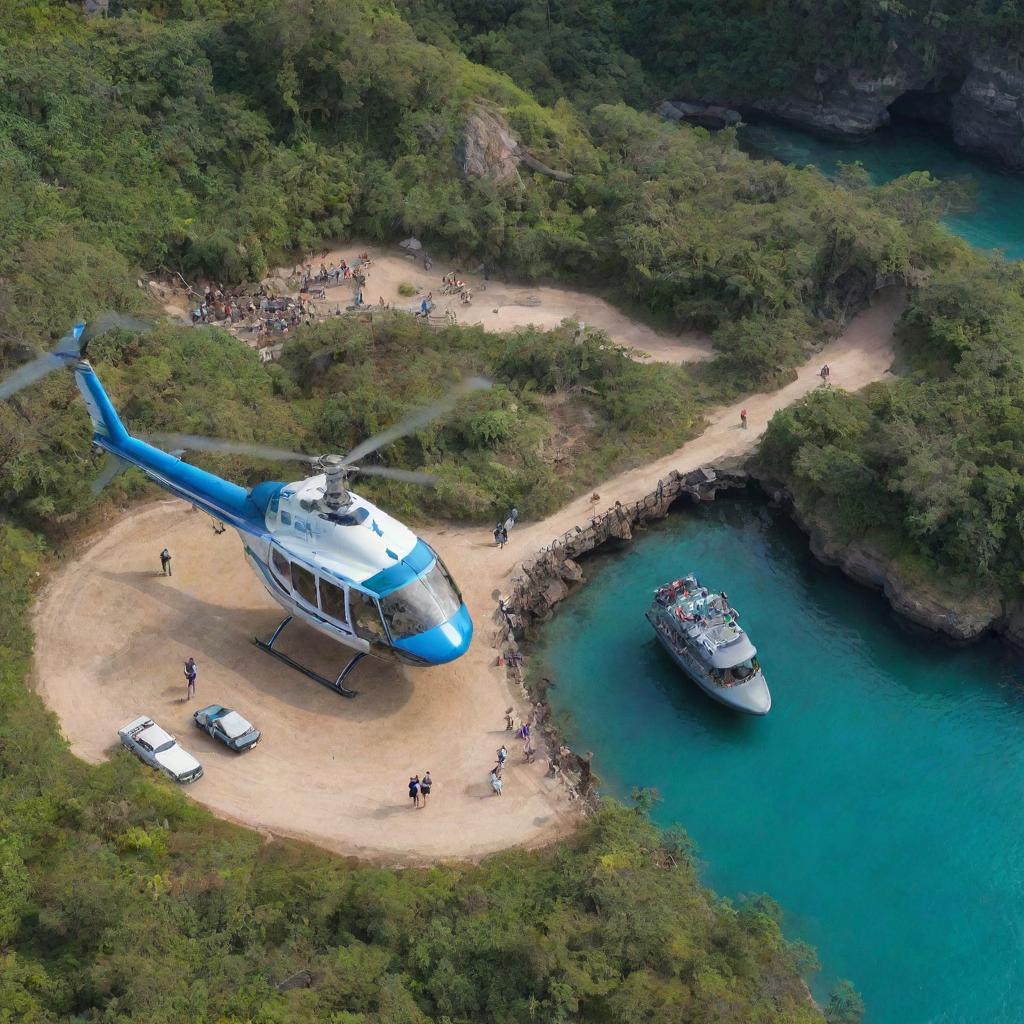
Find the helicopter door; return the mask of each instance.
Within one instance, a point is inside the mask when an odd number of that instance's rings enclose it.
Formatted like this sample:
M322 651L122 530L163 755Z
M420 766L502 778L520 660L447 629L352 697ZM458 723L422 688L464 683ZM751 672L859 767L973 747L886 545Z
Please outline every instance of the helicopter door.
M346 610L346 596L343 588L320 577L319 584L320 608L323 614L345 629L349 629Z

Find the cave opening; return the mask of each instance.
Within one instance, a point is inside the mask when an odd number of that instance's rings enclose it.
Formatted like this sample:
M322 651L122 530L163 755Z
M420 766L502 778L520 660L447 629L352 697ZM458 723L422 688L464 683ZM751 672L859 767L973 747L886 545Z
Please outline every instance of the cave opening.
M949 134L951 130L954 99L965 81L965 73L948 73L937 77L920 88L907 90L895 99L888 107L891 123L895 124L911 122L941 130L944 134Z

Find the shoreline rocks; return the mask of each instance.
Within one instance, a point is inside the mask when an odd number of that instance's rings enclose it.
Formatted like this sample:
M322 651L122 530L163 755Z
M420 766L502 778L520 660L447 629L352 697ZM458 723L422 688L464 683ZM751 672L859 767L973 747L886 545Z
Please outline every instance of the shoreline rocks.
M830 536L825 525L799 509L785 485L760 475L754 465L747 467L752 479L774 505L783 508L808 539L811 551L820 563L837 568L855 582L882 592L893 610L908 621L958 643L973 642L992 632L1017 647L1024 647L1024 601L1005 602L998 591L978 588L972 579L949 580L909 578L893 557L868 540L843 540Z

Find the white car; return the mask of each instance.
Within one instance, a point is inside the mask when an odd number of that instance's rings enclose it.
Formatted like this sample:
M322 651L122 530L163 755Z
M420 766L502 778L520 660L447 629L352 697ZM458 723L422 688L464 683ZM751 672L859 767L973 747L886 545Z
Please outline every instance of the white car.
M123 746L134 753L145 763L156 768L178 783L185 784L193 782L203 775L203 769L199 761L178 745L174 737L154 723L152 719L142 716L127 724L117 731Z

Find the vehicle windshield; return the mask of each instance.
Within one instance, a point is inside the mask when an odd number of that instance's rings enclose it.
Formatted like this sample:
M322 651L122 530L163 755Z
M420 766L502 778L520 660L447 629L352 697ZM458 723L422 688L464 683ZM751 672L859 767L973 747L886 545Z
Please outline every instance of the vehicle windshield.
M167 740L159 746L154 749L156 753L164 752L172 748L175 744L174 738Z
M381 599L381 610L393 640L403 639L426 631L440 625L452 617L459 610L461 599L455 586L439 558L426 574Z

